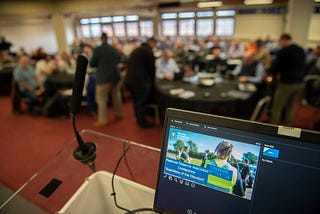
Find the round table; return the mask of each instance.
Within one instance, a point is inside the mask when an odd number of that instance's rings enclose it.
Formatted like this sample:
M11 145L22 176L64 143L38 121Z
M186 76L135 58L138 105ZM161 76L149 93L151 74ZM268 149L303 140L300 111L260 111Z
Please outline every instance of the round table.
M251 92L243 91L238 90L238 82L234 80L223 80L221 78L219 82L210 87L202 86L183 81L179 81L157 80L156 85L157 99L160 106L163 109L170 107L194 111L205 112L211 113L214 109L220 108L218 109L225 108L236 110L236 109L245 108L250 102L252 106L251 100L255 92ZM194 96L187 98L183 98L182 93L175 94L180 90L185 92L188 91L194 92Z

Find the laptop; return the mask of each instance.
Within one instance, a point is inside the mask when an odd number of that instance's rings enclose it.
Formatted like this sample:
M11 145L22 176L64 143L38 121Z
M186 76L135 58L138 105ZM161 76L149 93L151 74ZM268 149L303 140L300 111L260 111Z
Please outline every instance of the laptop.
M154 203L154 211L161 213L198 214L215 213L219 214L230 213L268 213L319 213L320 207L319 197L320 191L320 133L298 129L259 123L175 109L167 109L166 113L161 157Z

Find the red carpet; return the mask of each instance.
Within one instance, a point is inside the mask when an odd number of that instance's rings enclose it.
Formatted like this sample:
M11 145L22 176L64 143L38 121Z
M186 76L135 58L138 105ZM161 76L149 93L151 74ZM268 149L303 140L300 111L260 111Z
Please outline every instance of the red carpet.
M32 117L26 114L18 115L11 114L11 105L9 97L0 97L0 160L1 164L0 177L0 182L13 190L17 190L24 183L43 166L55 157L57 153L63 149L67 144L71 142L74 136L70 120L53 119L41 117ZM90 129L150 146L160 148L162 135L162 126L146 130L139 128L135 121L131 102L128 102L123 105L124 119L117 122L114 121L114 116L111 109L109 109L110 124L105 127L97 128L92 125L94 121L85 108L77 118L77 122L78 130L86 129Z

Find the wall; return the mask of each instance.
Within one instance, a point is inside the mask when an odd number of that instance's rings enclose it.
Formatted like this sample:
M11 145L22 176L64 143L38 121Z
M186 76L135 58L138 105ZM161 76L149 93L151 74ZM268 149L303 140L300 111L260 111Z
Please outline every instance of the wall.
M12 42L14 46L12 50L17 50L21 47L24 47L27 52L31 52L31 50L36 49L41 46L49 53L53 53L57 51L57 46L55 36L52 25L50 20L46 20L40 19L42 20L30 20L26 22L24 20L20 23L9 23L5 25L0 25L0 35L4 35L8 41Z
M41 46L49 53L56 53L58 48L53 27L50 19L29 19L19 22L11 22L3 24L0 24L0 35L4 35L8 41L12 42L14 46L12 50L15 51L19 49L20 47L24 47L27 52L31 52L31 50L36 49ZM65 21L66 39L69 46L74 40L73 19L71 18L66 18Z
M281 34L283 31L284 26L283 15L277 15L257 14L254 14L250 15L236 15L235 22L235 33L234 37L240 39L255 39L259 37L265 38L267 36L265 35L270 35L272 39L277 39Z

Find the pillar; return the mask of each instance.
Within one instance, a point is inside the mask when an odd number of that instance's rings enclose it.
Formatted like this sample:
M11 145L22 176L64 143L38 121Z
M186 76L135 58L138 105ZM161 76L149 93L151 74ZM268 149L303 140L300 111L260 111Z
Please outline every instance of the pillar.
M285 32L290 34L293 38L294 42L304 47L307 47L308 39L308 34L310 25L311 17L313 12L314 6L314 0L289 0L288 5L288 11L286 19L285 30Z
M57 12L53 12L52 15L52 20L51 18L53 28L54 30L57 43L58 47L58 53L60 54L64 51L68 51L69 48L68 48L66 36L66 28L64 20L64 16L63 13Z

